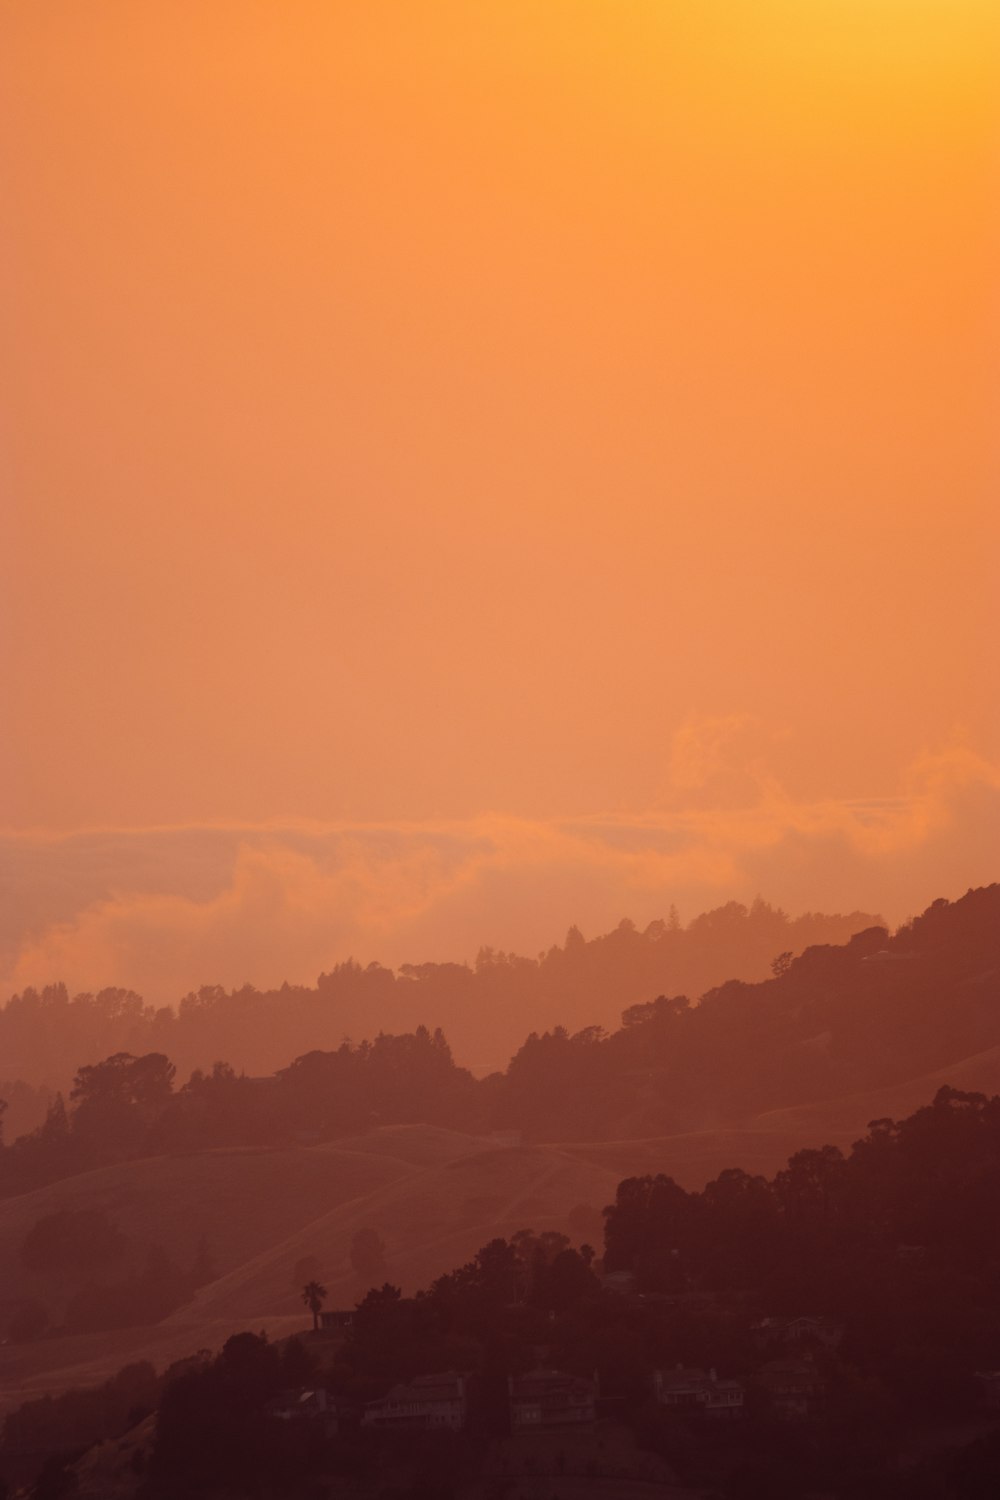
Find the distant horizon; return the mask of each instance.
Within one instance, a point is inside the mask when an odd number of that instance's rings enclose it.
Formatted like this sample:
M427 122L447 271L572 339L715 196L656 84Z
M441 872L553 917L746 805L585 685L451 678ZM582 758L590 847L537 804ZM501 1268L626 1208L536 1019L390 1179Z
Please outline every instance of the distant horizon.
M543 949L530 953L483 943L474 954L401 959L398 963L384 963L379 955L347 953L334 959L310 981L286 979L265 987L272 991L285 986L315 988L318 979L352 965L361 970L371 967L383 968L397 976L410 969L454 966L474 971L481 957L486 955L532 963L541 962L551 953L565 951L571 934L575 931L586 945L608 938L623 926L628 926L642 937L653 927L669 924L670 907L661 917L653 917L642 926L625 913L614 926L598 931L584 931L578 923L571 922L561 937L555 939ZM892 936L899 932L907 923L890 924L878 913L859 909L834 912L816 911L790 912L759 894L746 903L732 898L692 914L685 920L678 911L678 931L686 931L701 919L736 906L749 915L757 904L793 922L808 917L848 920L853 917L870 918L870 925L883 928ZM61 976L53 976L50 980L24 985L24 989L40 990L61 984L70 994L95 992L94 985L81 990ZM241 988L262 989L249 977L240 984L220 984L212 979L191 987L186 993L197 993L199 989L221 988L229 992L238 992ZM186 996L179 996L177 1001L164 1001L133 991L148 1003L165 1003L174 1007ZM7 1002L0 994L0 1008Z
M350 957L398 969L402 963L472 961L482 946L534 956L575 926L589 935L612 930L625 916L642 928L677 907L684 922L733 900L749 905L757 896L791 914L875 911L893 929L941 895L951 900L994 877L1000 837L1000 770L964 749L925 759L902 779L905 791L890 797L799 804L773 786L736 805L720 800L717 776L701 806L542 819L491 814L474 818L368 822L303 818L92 829L0 832L0 871L8 894L0 919L0 987L8 993L61 978L78 991L117 985L167 1004L203 984L270 986L306 982Z

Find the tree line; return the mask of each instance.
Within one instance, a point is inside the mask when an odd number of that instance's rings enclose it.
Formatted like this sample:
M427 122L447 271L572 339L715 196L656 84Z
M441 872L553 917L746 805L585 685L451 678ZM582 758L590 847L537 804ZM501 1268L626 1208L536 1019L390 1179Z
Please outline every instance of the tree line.
M259 1333L240 1333L215 1357L200 1354L154 1384L146 1366L132 1375L145 1403L157 1405L155 1435L140 1470L142 1496L251 1494L282 1500L339 1477L404 1497L449 1496L479 1471L490 1446L508 1434L507 1380L538 1363L598 1378L604 1409L630 1429L641 1447L663 1455L686 1483L729 1500L798 1500L820 1493L834 1500L986 1500L1000 1480L1000 1432L981 1421L979 1439L954 1447L957 1425L980 1416L978 1372L1000 1368L999 1250L994 1211L1000 1185L1000 1099L943 1087L932 1102L903 1121L878 1120L846 1156L834 1148L798 1152L771 1181L730 1169L698 1192L685 1192L665 1174L626 1179L606 1210L603 1256L554 1232L500 1238L411 1298L389 1283L371 1288L356 1306L345 1338L315 1336L274 1347ZM29 1450L36 1463L47 1453L53 1494L71 1492L66 1462L85 1428L96 1438L124 1429L138 1414L124 1411L123 1376L96 1401L31 1402L8 1418L0 1458L12 1470ZM461 1434L378 1434L358 1425L365 1403L418 1374L457 1369L470 1373L469 1429ZM795 1349L813 1368L824 1393L823 1405L796 1423L778 1418L766 1380L775 1351L760 1332L806 1311L837 1329L837 1339ZM652 1397L654 1371L679 1365L719 1369L746 1389L746 1420L719 1428L692 1411L663 1409ZM336 1437L268 1417L279 1393L319 1386L327 1391L340 1417ZM632 1290L611 1292L597 1271L631 1273ZM904 1457L919 1433L927 1458ZM320 1284L303 1289L309 1306L323 1298Z
M249 1075L269 1074L311 1048L334 1049L346 1037L412 1032L419 1022L444 1029L460 1057L478 1070L500 1067L530 1030L550 1028L571 1016L610 1028L624 1007L664 992L698 996L732 976L751 981L766 978L772 958L784 949L797 953L815 943L839 943L879 919L859 911L838 917L811 913L795 918L759 900L748 907L734 901L682 924L676 912L639 930L630 920L588 942L574 926L563 942L532 958L483 947L474 963L407 963L396 972L374 961L365 966L350 959L321 974L314 986L285 984L271 991L207 985L179 999L178 1006L152 1006L131 990L114 987L73 995L60 983L15 994L0 1010L0 1054L11 1081L0 1088L13 1094L15 1081L65 1092L78 1065L121 1052L167 1054L185 1076L222 1058Z
M68 1099L56 1095L42 1124L0 1151L0 1193L8 1195L112 1161L168 1151L260 1144L309 1144L387 1124L424 1123L475 1133L514 1129L531 1139L627 1138L694 1130L706 1123L738 1124L757 1113L904 1082L1000 1043L1000 887L994 884L952 903L939 901L892 936L878 926L854 935L845 945L814 945L795 958L776 954L771 978L755 985L730 980L692 1004L685 996L660 996L625 1006L618 1029L532 1031L503 1070L480 1078L456 1063L443 1031L418 1024L413 1031L306 1051L272 1075L252 1078L222 1060L177 1086L177 1069L165 1052L119 1053L77 1069Z

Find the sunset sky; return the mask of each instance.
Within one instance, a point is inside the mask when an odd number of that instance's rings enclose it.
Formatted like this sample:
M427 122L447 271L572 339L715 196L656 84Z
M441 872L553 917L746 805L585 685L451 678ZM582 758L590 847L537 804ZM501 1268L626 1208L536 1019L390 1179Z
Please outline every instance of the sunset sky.
M0 10L2 427L0 842L5 900L0 980L132 984L167 999L202 981L309 979L341 958L467 958L483 942L535 952L577 921L590 930L760 894L793 910L868 907L894 920L999 874L1000 745L996 682L1000 523L996 426L1000 12L994 0L195 0L41 0Z

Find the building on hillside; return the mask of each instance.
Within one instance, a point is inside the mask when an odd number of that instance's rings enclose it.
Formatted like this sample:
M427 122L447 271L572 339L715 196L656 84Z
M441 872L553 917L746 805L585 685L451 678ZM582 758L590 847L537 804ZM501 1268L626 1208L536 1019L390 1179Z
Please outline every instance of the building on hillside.
M635 1291L636 1283L635 1273L629 1269L602 1273L599 1279L602 1290L618 1295L630 1295Z
M346 1333L353 1324L353 1309L331 1309L320 1312L320 1327L324 1333Z
M830 1318L813 1315L799 1315L794 1317L768 1317L753 1325L752 1332L759 1347L764 1348L774 1346L807 1348L811 1346L833 1349L839 1346L843 1336L842 1326Z
M272 1418L289 1423L308 1425L320 1429L328 1438L336 1435L338 1428L338 1411L326 1388L318 1387L313 1389L301 1389L285 1391L268 1403L267 1412Z
M365 1426L381 1429L436 1430L459 1430L465 1426L468 1407L468 1377L464 1373L449 1371L416 1376L413 1380L394 1386L382 1399L367 1403L362 1419Z
M783 1418L799 1418L821 1415L825 1409L828 1392L828 1381L810 1357L799 1359L774 1360L763 1366L758 1375L759 1383L768 1395L774 1412Z
M927 1258L927 1247L923 1245L906 1244L898 1243L895 1250L897 1260L904 1265L915 1266L923 1265Z
M509 1377L508 1384L511 1425L512 1431L588 1424L595 1422L598 1387L596 1375L591 1379L552 1369L537 1369L520 1376Z
M734 1380L720 1380L714 1367L706 1371L697 1367L685 1367L679 1364L671 1370L654 1370L654 1395L659 1404L675 1410L702 1414L715 1418L736 1419L744 1414L745 1391L741 1382Z
M671 1292L638 1292L638 1299L642 1304L652 1307L681 1307L697 1310L704 1310L718 1304L718 1296L713 1292L688 1287L683 1290Z

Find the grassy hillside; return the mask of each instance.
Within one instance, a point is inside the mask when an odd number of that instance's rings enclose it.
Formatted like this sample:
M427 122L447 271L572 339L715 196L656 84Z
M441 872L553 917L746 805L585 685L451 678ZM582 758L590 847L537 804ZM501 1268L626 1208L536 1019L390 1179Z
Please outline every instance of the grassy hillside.
M157 1242L178 1260L189 1259L201 1234L207 1235L221 1275L160 1325L0 1346L0 1407L15 1404L27 1396L100 1382L130 1360L149 1359L159 1368L202 1347L215 1348L240 1328L265 1326L276 1337L308 1324L295 1281L295 1264L306 1255L318 1258L331 1306L351 1306L364 1289L349 1264L351 1238L360 1227L376 1228L386 1244L388 1277L410 1292L473 1255L488 1239L524 1228L567 1230L571 1210L588 1204L596 1222L589 1237L600 1243L599 1213L623 1176L666 1170L688 1187L698 1187L727 1165L741 1164L754 1171L773 1172L802 1141L786 1128L702 1133L629 1142L535 1145L501 1149L486 1140L425 1126L385 1128L332 1144L267 1151L219 1151L122 1163L0 1203L0 1275L7 1304L29 1295L50 1305L54 1321L78 1281L28 1272L20 1262L19 1249L29 1228L42 1216L66 1207L105 1207L138 1252Z
M771 1176L799 1148L831 1143L846 1150L873 1117L902 1117L931 1099L943 1084L989 1093L1000 1092L1000 1046L904 1084L761 1115L745 1127L606 1142L543 1143L501 1148L486 1139L428 1126L387 1127L335 1143L270 1150L223 1150L122 1163L0 1202L0 1283L5 1303L36 1296L52 1308L53 1323L78 1281L28 1272L18 1255L25 1236L37 1219L64 1207L104 1207L128 1237L133 1258L155 1243L180 1262L189 1260L201 1235L208 1238L220 1275L175 1314L154 1326L0 1346L0 1409L35 1395L101 1382L130 1360L148 1359L159 1368L200 1348L217 1348L236 1330L265 1327L276 1338L308 1326L295 1278L297 1261L315 1256L332 1306L351 1306L365 1289L350 1265L351 1240L359 1228L375 1228L386 1245L386 1276L409 1293L469 1258L489 1239L525 1228L558 1229L600 1244L600 1213L623 1177L664 1171L688 1189L698 1189L728 1166ZM591 1211L585 1233L572 1213L583 1205Z
M393 1151L391 1139L377 1152L369 1141L357 1149L349 1140L306 1148L220 1150L123 1162L54 1183L0 1203L0 1279L4 1299L27 1293L51 1302L53 1317L78 1278L56 1278L26 1271L18 1256L25 1236L37 1219L61 1209L105 1209L130 1241L130 1259L157 1243L182 1265L190 1262L200 1237L206 1236L219 1271L230 1270L322 1212L414 1170L410 1159ZM428 1131L429 1136L439 1135L438 1150L445 1160L449 1154L449 1133Z
M1000 1094L1000 1046L995 1046L957 1062L905 1082L818 1103L764 1112L755 1118L754 1125L765 1131L785 1131L800 1138L836 1141L838 1133L848 1133L853 1139L862 1134L870 1121L881 1117L903 1118L931 1100L941 1087L948 1085L967 1092L979 1092L991 1096Z

